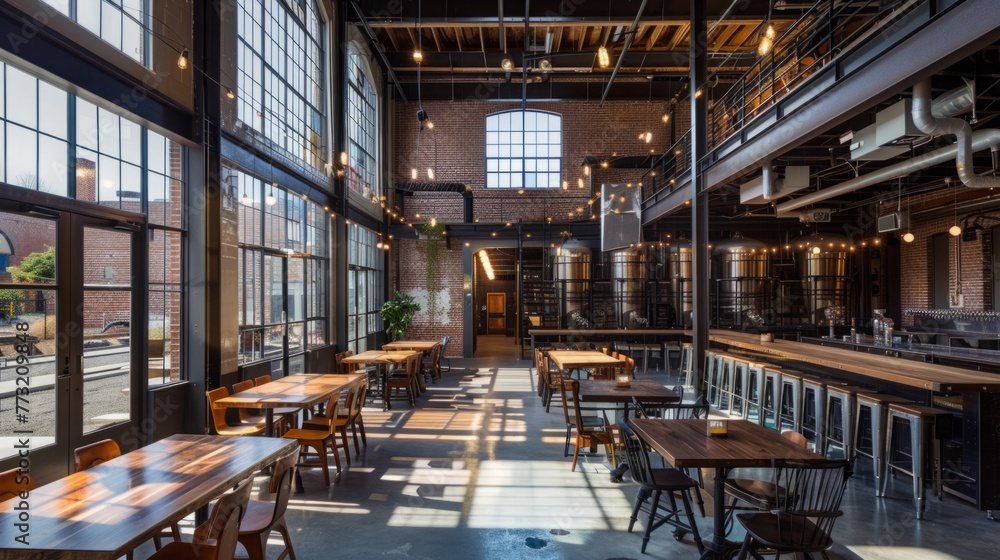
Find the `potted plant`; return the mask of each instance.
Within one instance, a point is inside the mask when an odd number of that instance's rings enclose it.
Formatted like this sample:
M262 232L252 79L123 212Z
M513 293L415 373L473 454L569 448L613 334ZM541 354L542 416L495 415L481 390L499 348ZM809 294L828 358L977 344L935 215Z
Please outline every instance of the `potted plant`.
M382 307L380 314L385 323L385 329L390 341L398 340L404 337L407 328L412 322L414 315L422 309L419 304L415 302L414 298L397 290L394 299L386 301Z

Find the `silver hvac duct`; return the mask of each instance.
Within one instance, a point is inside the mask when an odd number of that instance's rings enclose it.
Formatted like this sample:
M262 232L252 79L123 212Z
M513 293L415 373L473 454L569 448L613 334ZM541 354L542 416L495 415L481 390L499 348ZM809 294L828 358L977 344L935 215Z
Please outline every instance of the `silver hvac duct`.
M847 237L835 234L813 234L791 241L799 255L800 273L809 323L818 325L825 323L825 312L828 307L847 307L849 291L848 283L850 250L852 243Z
M679 240L671 244L669 248L669 261L671 286L676 302L677 320L687 328L692 327L693 301L693 257L691 241Z
M880 169L869 174L857 177L828 188L778 204L776 210L779 217L793 210L884 182L906 176L912 173L956 158L959 148L957 143ZM935 117L945 117L961 113L971 107L974 100L972 96L971 87L967 85L947 92L931 102L931 114ZM972 152L988 149L996 150L1000 143L1000 129L984 129L972 133L967 137L971 145L969 152L970 159ZM915 94L911 112L915 112L918 105L914 86Z
M953 118L936 118L931 112L931 83L929 79L920 82L913 87L913 99L911 112L914 123L919 130L930 135L939 135L952 134L956 136L957 153L956 158L956 166L958 175L963 184L971 188L989 188L1000 187L1000 178L994 177L980 177L976 175L973 166L972 127L965 119Z
M762 313L764 304L764 282L768 274L768 253L767 246L758 240L745 238L739 233L729 239L715 242L712 253L713 267L712 275L717 286L718 326L738 326L742 324L745 313L752 310Z
M589 321L583 312L591 291L591 249L576 241L569 241L564 243L557 253L555 260L555 276L559 290L559 299L563 302L564 310L564 328L591 328Z
M778 204L776 209L779 216L793 210L867 187L911 174L916 171L954 159L959 148L954 144L880 169L869 174L846 181L834 186ZM1000 146L1000 129L987 129L974 132L971 136L972 152Z
M633 247L614 251L610 253L610 259L612 271L612 288L619 325L623 328L643 328L648 326L648 319L645 314L646 249Z

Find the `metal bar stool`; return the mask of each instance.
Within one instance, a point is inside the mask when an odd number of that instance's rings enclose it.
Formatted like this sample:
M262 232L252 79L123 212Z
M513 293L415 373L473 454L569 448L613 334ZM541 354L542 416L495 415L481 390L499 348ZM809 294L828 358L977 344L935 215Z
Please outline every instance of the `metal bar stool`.
M883 466L886 437L886 426L889 403L910 403L910 400L892 395L858 392L856 396L856 410L855 419L857 423L855 431L854 452L860 455L872 458L875 483L875 494L878 498L884 495L884 470ZM867 431L863 429L866 424L863 420L863 414L868 413ZM869 445L865 445L866 435Z
M943 436L949 436L952 428L952 413L925 406L909 404L891 403L889 407L885 454L886 458L884 463L886 470L893 469L912 475L914 496L916 507L916 519L922 519L926 504L924 486L926 476L924 470L928 459L927 448L929 443L932 463L932 475L935 495L941 496L941 477L940 442ZM897 455L907 455L900 447L901 438L896 438L894 426L897 419L908 423L910 432L910 472L893 462ZM885 475L881 478L884 496Z
M827 380L812 376L802 376L802 409L800 414L801 424L801 434L808 430L813 431L814 448L817 452L825 448L825 432L827 389Z
M849 460L853 457L855 438L855 432L857 428L857 410L856 403L857 393L864 390L857 387L832 384L827 386L825 436L823 449L817 448L817 452L827 456L831 443L840 446L844 453L844 458Z
M733 390L735 357L723 354L721 356L722 364L718 390L718 399L714 406L719 410L728 412L732 404L734 392Z
M780 432L781 394L783 385L782 376L782 370L776 366L769 365L764 367L763 380L764 385L761 394L761 412L758 423L765 427L772 427L776 430ZM769 426L769 419L773 420L773 425Z
M733 361L732 372L731 395L729 411L730 415L737 414L740 418L747 419L747 405L746 401L749 394L749 368L750 364L748 360L736 357Z
M746 390L746 395L743 414L743 418L750 420L758 424L763 425L763 419L764 415L763 408L764 401L763 399L766 389L766 368L771 367L767 364L756 362L749 362L747 365L746 382L745 386Z
M681 354L680 359L680 373L684 378L684 386L687 387L694 388L693 348L692 343L683 343L680 350Z
M801 433L802 425L802 395L803 373L796 370L783 370L781 374L781 381L778 406L779 414L777 425L778 431L781 432L786 420L790 425L792 430Z
M723 359L719 353L712 351L706 351L706 365L705 370L706 372L704 381L705 387L705 396L709 403L716 406L719 398L719 389Z

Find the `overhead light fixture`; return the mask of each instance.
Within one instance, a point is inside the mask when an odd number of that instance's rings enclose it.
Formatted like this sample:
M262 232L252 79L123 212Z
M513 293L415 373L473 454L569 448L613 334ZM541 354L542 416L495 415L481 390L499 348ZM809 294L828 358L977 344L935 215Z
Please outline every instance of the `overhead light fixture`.
M664 124L669 123L670 119L670 117L669 113L664 113L661 118L661 119Z
M495 280L495 275L493 270L487 253L485 249L479 251L480 260L487 277L491 281Z
M435 174L434 169L429 167L427 170L428 179L431 180L435 180Z
M418 172L416 168L414 167L415 168L411 168L411 180L415 180L418 179Z
M349 161L348 157L348 153L345 151L346 152L341 152L339 155L339 160L341 165L346 167L348 165Z
M437 223L437 221L435 217L432 217L431 221L430 222L430 227L436 227Z
M270 192L266 195L265 200L265 204L268 206L273 206L277 203L277 199L274 193L274 188L276 185L276 183L272 183L272 188Z
M418 65L422 63L423 59L422 51L418 50L414 50L413 55L413 59Z
M251 206L253 202L250 198L247 193L242 194L241 203L247 206Z
M610 64L610 58L608 50L604 46L600 46L598 52L598 63L600 68L608 68Z
M950 227L948 231L951 236L958 237L956 236L962 235L963 231L963 228L958 225L954 225Z
M177 64L178 68L183 70L188 68L189 60L189 50L185 47L180 54L177 60Z
M907 243L911 243L915 240L915 236L912 232L907 232L902 236L902 240Z
M584 187L584 181L582 178L578 178L577 184L579 189L583 189Z
M589 164L585 164L583 167L583 175L586 176L590 176L591 170L591 168Z
M765 32L764 36L769 39L774 40L776 36L776 31L773 25L769 23L765 31Z
M552 64L550 58L542 58L539 62L539 69L544 72L548 72L552 71Z
M644 135L644 139L645 143L649 144L651 142L652 138L652 133L647 131Z
M501 67L505 72L511 72L514 68L514 63L513 59L509 56L505 55L501 62Z
M227 98L231 100L236 98L235 93L232 89L227 87L226 90L226 94Z
M429 121L426 121L425 125L427 129L431 130L434 128L434 124L432 121L428 120Z

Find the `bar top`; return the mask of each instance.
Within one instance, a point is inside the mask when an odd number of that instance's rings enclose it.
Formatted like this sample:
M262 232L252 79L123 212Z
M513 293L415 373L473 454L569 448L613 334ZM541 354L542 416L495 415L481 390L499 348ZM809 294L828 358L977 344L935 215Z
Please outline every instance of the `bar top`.
M709 339L713 342L760 353L809 363L937 392L947 391L968 392L1000 392L1000 375L930 363L926 363L867 353L857 352L817 345L777 339L768 343L761 343L757 334L720 330L711 330Z

